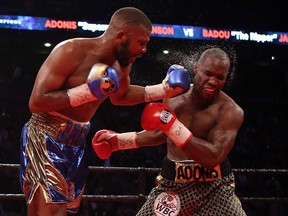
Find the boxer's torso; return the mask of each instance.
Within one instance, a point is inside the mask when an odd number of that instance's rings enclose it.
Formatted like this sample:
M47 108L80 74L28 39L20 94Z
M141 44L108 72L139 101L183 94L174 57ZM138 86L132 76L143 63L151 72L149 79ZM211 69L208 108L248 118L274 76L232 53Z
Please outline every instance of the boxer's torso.
M167 103L174 111L178 118L193 134L193 136L209 141L208 135L210 131L217 123L220 113L225 106L230 106L232 102L233 106L235 103L231 98L221 91L212 103L197 107L197 103L191 99L191 88L187 93L179 96L175 98L168 99ZM184 160L191 159L186 155L184 151L180 149L169 139L167 141L168 158L172 160Z

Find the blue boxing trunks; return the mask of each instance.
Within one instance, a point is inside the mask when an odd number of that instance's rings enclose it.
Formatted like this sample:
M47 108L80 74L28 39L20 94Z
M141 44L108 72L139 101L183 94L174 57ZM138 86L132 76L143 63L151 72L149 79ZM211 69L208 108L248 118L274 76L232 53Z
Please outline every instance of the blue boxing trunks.
M52 113L33 113L29 121L23 127L21 136L20 157L20 183L26 199L27 205L31 202L36 191L40 187L42 190L47 203L67 203L67 211L74 213L78 211L83 193L88 172L88 165L85 152L86 144L86 137L90 128L90 122L83 123L74 121L54 112Z

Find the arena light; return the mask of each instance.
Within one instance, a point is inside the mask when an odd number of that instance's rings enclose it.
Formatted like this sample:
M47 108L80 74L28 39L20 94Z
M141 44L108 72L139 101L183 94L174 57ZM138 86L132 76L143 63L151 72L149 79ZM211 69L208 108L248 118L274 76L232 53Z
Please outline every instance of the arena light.
M169 53L169 50L163 50L163 54L166 55L170 54Z
M53 45L51 43L47 42L43 44L45 45L43 46L47 47L51 47Z

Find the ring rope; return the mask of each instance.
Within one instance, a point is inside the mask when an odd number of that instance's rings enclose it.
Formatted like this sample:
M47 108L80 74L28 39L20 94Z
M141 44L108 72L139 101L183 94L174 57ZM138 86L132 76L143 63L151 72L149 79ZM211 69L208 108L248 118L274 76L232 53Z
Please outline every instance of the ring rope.
M115 202L144 202L147 198L147 196L143 195L83 195L83 200L97 202L108 202L106 201ZM271 203L288 203L288 198L282 197L239 197L239 198L243 203L246 202L252 202ZM24 194L0 194L0 200L23 200L25 199Z
M96 172L126 172L139 173L143 172L156 173L160 172L161 168L156 168L136 167L112 167L94 166L89 166L89 171ZM269 173L284 173L284 174L288 173L288 169L253 169L235 168L233 169L232 167L232 171L236 173L264 173L262 174ZM3 169L11 169L9 168L15 169L19 169L21 165L17 164L0 164L0 170Z
M142 194L138 195L83 195L83 200L98 202L101 201L108 202L106 201L115 202L144 202L148 197ZM146 172L149 173L159 173L162 168L157 168L135 167L113 167L93 166L89 166L89 171L94 172L113 172L113 173L117 172L142 173ZM278 203L288 203L288 198L284 197L238 197L243 202L258 202L265 203L269 202ZM273 173L288 174L288 169L232 169L233 172L238 173L259 173L257 174ZM0 200L25 200L24 194L0 194ZM0 170L11 169L19 169L21 164L0 164Z

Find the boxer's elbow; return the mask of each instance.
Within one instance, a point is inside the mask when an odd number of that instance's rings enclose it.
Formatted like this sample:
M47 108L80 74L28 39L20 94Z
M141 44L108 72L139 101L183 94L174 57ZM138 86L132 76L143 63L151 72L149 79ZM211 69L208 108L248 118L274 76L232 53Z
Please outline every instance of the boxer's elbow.
M47 102L44 102L40 100L37 100L32 98L29 100L29 104L28 104L30 112L35 113L46 111L44 109L48 107L47 104L48 106Z
M222 154L216 151L206 150L199 151L191 150L188 145L187 145L183 147L183 149L186 153L188 155L195 160L195 161L209 169L213 168L220 164L225 158L225 155Z
M206 168L211 169L215 167L221 163L221 160L208 160L202 163L202 166L203 164Z
M207 168L211 168L210 169L215 167L221 163L225 158L219 155L210 155L210 157L203 161L203 165Z
M35 113L40 112L39 106L40 108L39 104L35 103L35 101L34 100L30 100L29 103L29 108L30 112Z

